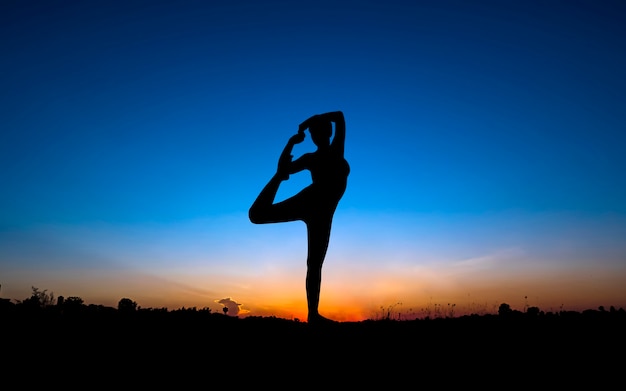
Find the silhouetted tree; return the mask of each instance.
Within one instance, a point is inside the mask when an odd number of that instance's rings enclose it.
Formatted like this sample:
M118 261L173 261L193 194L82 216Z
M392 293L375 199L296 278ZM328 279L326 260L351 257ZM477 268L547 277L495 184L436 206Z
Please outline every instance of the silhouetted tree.
M499 305L498 313L501 317L502 316L510 315L512 312L512 310L509 304L505 303L503 303Z
M79 297L71 296L73 297L68 297L65 302L66 305L82 306L84 303L83 299Z
M535 317L539 315L540 314L540 310L539 308L535 306L532 306L527 308L527 315L531 317Z
M136 311L137 307L137 303L128 298L122 298L118 303L118 311L125 313L131 313Z
M69 297L63 302L62 306L63 310L70 313L75 313L80 311L83 307L83 299L79 297Z
M20 304L32 309L39 308L43 308L54 305L54 296L52 292L48 295L47 290L40 291L39 288L32 286L32 296L20 302Z

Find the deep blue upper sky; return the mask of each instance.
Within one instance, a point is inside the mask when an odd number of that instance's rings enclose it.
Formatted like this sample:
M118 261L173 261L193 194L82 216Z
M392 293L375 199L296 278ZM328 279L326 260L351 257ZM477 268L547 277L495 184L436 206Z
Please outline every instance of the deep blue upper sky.
M626 91L626 47L625 6L620 2L318 2L175 2L153 1L113 2L8 2L2 4L2 142L2 225L51 220L170 220L242 209L273 169L275 158L300 121L321 111L344 110L348 123L347 157L352 160L354 188L346 196L353 208L459 211L511 208L625 212L626 197L624 139Z

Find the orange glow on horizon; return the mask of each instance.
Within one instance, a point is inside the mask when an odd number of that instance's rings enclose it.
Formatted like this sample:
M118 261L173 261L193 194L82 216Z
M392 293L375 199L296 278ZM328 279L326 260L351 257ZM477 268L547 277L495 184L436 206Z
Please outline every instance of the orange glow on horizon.
M401 275L385 271L379 275L357 274L338 269L328 271L329 276L323 283L319 309L323 316L339 321L358 321L387 317L405 319L422 318L426 316L458 316L473 313L496 313L500 304L506 303L518 311L531 306L547 311L596 309L601 305L606 307L626 308L626 286L623 282L626 275L620 266L611 269L600 271L587 267L571 268L567 271L543 269L525 273L516 270L486 275L467 271L455 274L441 272L437 269L421 269ZM32 286L65 297L80 296L85 303L115 307L121 298L130 298L142 308L165 308L172 310L183 308L210 308L213 312L222 313L222 306L215 302L226 297L241 304L239 316L270 316L307 321L306 298L303 278L297 278L281 271L260 277L216 276L205 275L166 277L126 271L118 273L50 270L45 277L31 281L28 274L9 271L5 277L15 282L10 285L3 284L2 297L21 300L30 296ZM302 270L295 270L299 277Z

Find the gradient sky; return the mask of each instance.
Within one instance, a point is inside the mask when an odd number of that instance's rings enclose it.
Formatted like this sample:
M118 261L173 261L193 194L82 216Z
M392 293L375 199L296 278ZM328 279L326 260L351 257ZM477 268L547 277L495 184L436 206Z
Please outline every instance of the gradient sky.
M0 297L22 300L30 296L32 285L66 297L79 296L88 304L116 305L124 296L147 308L208 307L216 311L231 305L229 314L305 318L306 231L303 222L254 226L246 217L249 206L275 170L280 152L303 120L321 112L343 110L347 122L346 156L351 166L348 188L336 212L329 250L324 264L320 312L341 321L373 318L389 307L409 318L439 309L491 313L503 301L520 310L527 304L546 310L626 307L626 4L622 1L105 1L8 1L0 2L0 133ZM311 180L306 171L285 182L278 199L294 194ZM314 149L309 137L294 149L295 156Z

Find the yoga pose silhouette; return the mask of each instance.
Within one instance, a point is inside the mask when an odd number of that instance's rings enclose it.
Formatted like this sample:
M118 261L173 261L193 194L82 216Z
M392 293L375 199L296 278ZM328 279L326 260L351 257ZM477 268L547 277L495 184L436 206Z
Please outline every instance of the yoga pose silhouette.
M307 226L307 258L306 289L308 311L308 324L318 324L332 321L320 315L318 309L320 294L322 265L324 261L329 243L332 221L337 205L345 191L350 168L344 157L345 121L341 110L312 116L300 124L297 134L290 138L279 159L277 171L260 193L249 210L250 221L255 224L275 223L302 220ZM311 172L312 183L293 196L281 202L274 203L275 197L282 181L287 180L291 174L307 169ZM293 161L291 153L294 145L303 142L307 128L317 148L315 152L306 153ZM333 122L335 129L333 137Z

